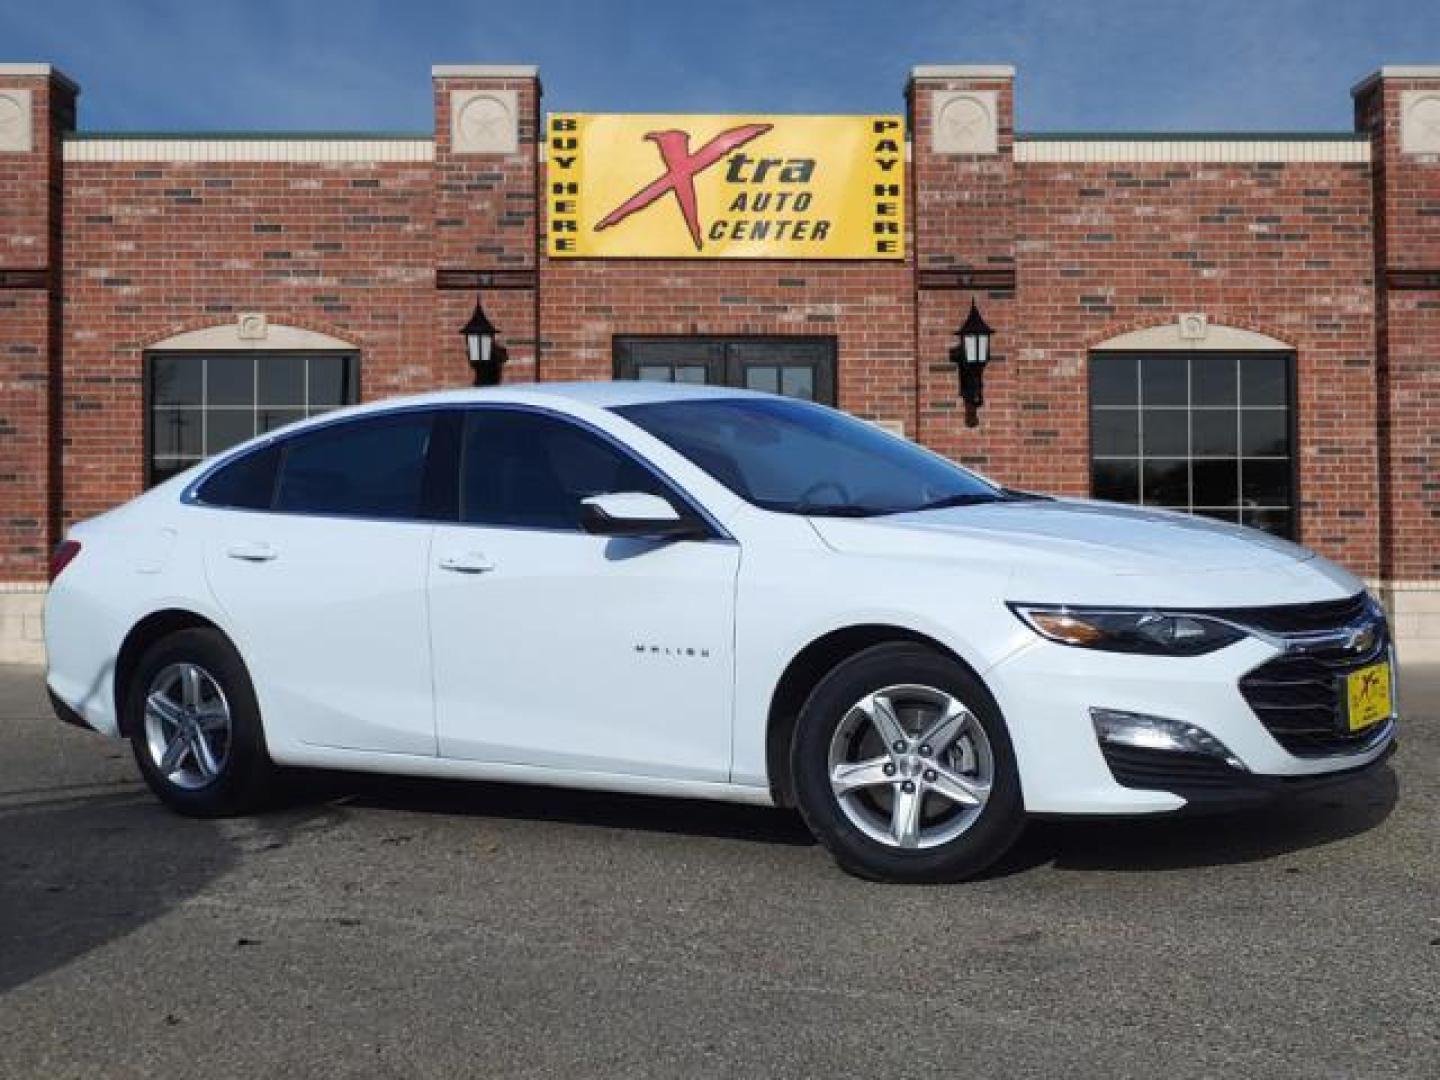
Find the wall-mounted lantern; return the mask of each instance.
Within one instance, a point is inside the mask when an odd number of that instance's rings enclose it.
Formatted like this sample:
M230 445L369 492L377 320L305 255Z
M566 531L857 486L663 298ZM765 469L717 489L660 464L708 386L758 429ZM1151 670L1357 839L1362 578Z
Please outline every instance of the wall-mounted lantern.
M964 322L956 333L960 341L949 350L950 361L958 367L961 397L965 404L965 424L971 427L978 426L978 411L983 405L983 374L990 357L990 342L992 330L982 317L973 298L971 308Z
M507 351L497 342L498 331L485 313L479 297L469 321L460 329L466 344L468 361L474 373L473 386L490 386L499 384L501 380L501 370L507 359Z

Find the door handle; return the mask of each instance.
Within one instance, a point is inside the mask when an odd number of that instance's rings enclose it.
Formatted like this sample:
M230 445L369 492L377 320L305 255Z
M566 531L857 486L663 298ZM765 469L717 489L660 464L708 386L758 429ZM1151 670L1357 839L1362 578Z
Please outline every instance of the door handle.
M226 555L231 558L249 562L266 562L278 558L278 552L271 544L263 542L234 543L226 549Z
M439 561L440 568L454 572L470 574L480 574L495 570L494 564L481 552L467 552L443 556Z

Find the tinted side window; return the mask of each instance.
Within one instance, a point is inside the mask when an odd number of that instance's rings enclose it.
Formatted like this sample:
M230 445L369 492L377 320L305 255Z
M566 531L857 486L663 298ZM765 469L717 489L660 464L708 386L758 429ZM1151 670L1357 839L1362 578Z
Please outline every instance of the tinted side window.
M476 409L467 413L461 469L461 520L472 524L580 530L581 500L590 495L622 491L651 493L674 500L664 484L645 467L601 438L569 422L534 413L496 409Z
M279 445L272 445L243 456L213 473L196 491L196 497L206 505L243 509L268 509L271 505L281 453Z
M379 518L422 518L422 488L433 419L430 413L406 413L396 415L348 421L288 440L275 500L275 510Z

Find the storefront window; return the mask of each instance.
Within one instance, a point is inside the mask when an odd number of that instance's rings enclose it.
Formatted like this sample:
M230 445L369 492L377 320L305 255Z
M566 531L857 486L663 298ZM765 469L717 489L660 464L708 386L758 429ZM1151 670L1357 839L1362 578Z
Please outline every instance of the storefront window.
M157 484L203 460L257 434L358 401L358 358L352 354L287 354L248 352L237 354L172 353L148 355L146 369L148 421L147 484Z
M1090 366L1091 484L1095 498L1172 509L1256 527L1284 537L1294 537L1293 356L1285 353L1116 353L1093 353Z
M740 387L831 405L835 405L836 347L833 337L742 337L736 338L619 336L614 339L616 378Z

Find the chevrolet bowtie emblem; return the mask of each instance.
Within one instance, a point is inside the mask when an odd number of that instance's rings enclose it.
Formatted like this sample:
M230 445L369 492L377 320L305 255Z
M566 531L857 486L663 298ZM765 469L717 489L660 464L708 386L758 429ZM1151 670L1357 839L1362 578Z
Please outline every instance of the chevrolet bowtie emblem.
M650 132L643 136L656 144L666 167L662 175L622 203L595 225L596 231L604 230L654 202L667 193L674 194L697 251L704 249L694 181L697 175L713 165L731 151L770 131L773 124L743 124L720 133L692 154L689 149L690 133L678 130Z

